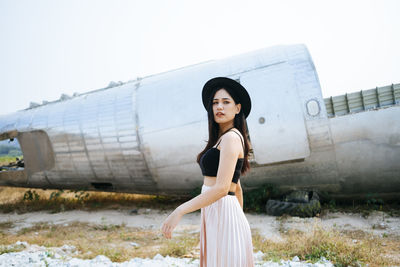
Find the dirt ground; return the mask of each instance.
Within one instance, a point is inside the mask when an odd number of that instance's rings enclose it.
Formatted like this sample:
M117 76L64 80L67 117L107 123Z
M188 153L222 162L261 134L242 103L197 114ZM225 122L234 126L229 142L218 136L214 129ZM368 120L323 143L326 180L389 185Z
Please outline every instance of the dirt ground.
M329 212L319 217L309 218L289 217L291 216L277 217L271 216L264 214L245 214L252 229L258 229L260 233L267 238L276 241L281 239L281 234L291 229L296 229L305 232L310 231L316 224L326 229L332 229L354 231L361 231L373 234L379 236L385 236L400 237L400 217L392 216L380 211L373 211L366 217L359 214L336 212ZM0 214L0 223L13 222L13 227L8 230L11 232L16 232L21 229L30 227L40 222L45 222L55 224L69 224L73 222L84 222L97 224L118 225L124 224L128 227L136 227L145 230L153 230L160 229L162 222L172 210L162 210L143 208L141 209L132 210L126 209L91 211L68 211L52 214L45 211L35 212L31 212L22 214L10 213ZM200 231L200 212L194 212L184 216L173 233L178 233L186 230L195 233Z
M89 259L96 255L105 255L115 262L122 262L134 257L153 257L158 253L179 257L199 258L200 211L184 215L173 234L173 240L168 240L163 237L160 230L161 224L180 202L176 200L159 199L151 196L97 192L90 192L90 197L74 192L65 192L57 196L58 191L36 189L38 200L33 193L26 201L28 189L18 188L0 187L0 202L2 209L0 213L0 254L8 252L7 245L22 241L47 247L61 247L65 245L75 246L79 252L79 257ZM317 259L326 254L331 256L329 261L352 265L358 261L369 263L369 266L400 266L400 217L399 206L393 205L360 207L353 204L352 207L340 206L324 207L318 217L310 218L302 218L283 215L278 217L248 212L245 213L251 228L255 252L261 250L269 260L280 259L292 259L295 255L304 260L310 258Z

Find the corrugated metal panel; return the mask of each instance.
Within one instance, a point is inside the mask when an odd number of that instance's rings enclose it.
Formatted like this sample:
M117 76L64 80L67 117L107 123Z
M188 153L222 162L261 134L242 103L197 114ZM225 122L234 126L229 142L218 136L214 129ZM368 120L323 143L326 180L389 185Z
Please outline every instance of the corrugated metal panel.
M343 115L360 112L368 110L391 106L400 104L400 84L393 84L387 86L381 87L377 87L373 89L357 92L326 98L324 100L328 116L331 117Z

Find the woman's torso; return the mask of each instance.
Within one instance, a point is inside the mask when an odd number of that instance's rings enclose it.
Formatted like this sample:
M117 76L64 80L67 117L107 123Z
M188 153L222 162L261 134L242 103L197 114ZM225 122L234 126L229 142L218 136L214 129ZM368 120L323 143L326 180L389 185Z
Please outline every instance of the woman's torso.
M204 176L204 185L208 186L212 186L215 185L216 181L216 176ZM234 192L236 191L236 183L232 182L231 183L229 191ZM243 149L242 149L238 157L238 159L244 158L244 153ZM238 130L234 128L229 130L230 131L234 131L240 135L242 138L242 136ZM221 149L219 144L216 148L219 150ZM222 135L219 140L224 136ZM218 144L218 142L216 143Z

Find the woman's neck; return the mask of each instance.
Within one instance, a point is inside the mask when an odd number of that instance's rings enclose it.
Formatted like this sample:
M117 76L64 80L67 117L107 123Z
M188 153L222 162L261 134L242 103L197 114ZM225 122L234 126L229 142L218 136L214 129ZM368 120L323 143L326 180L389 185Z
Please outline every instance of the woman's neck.
M230 129L234 127L233 123L228 123L224 125L219 124L219 136L220 136L224 133Z

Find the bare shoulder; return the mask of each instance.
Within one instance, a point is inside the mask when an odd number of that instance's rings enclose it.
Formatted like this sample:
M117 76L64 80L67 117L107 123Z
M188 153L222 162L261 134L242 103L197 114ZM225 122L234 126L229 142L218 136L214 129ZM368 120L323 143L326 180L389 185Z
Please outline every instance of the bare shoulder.
M238 129L234 128L233 130L232 128L230 132L234 132L232 131L236 132L234 134L239 137L238 135L240 135L240 136L243 140L243 135L242 134Z
M240 152L242 148L242 142L238 134L232 131L232 130L228 132L227 132L222 138L220 145L221 149L228 149L233 151L234 152Z

